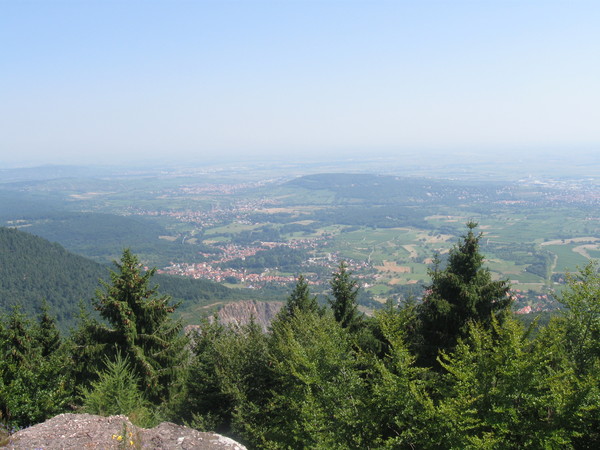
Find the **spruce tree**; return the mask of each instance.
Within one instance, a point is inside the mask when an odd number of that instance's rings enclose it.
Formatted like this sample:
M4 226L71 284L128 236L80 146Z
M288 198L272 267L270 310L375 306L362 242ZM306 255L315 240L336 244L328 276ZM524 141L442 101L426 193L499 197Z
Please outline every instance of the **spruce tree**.
M74 395L73 384L67 375L68 361L62 348L60 337L56 329L52 330L51 325L39 323L34 323L22 314L19 307L15 307L8 317L1 319L0 324L0 420L10 426L23 427L46 420L48 418L65 411L72 402ZM39 331L42 327L50 331L46 336L53 339L52 343L45 341ZM46 311L44 320L53 321Z
M117 270L110 273L110 282L101 282L102 288L97 290L93 305L105 322L102 323L88 318L80 331L76 335L76 342L83 351L86 346L89 355L82 355L89 365L85 369L92 375L102 368L103 358L108 355L114 358L118 352L130 361L131 366L149 400L157 404L165 401L174 382L180 380L180 373L185 356L185 337L181 335L181 322L173 320L171 316L178 305L171 304L171 297L157 294L157 287L149 287L150 280L155 272L154 268L143 273L139 259L126 248L120 261L115 263Z
M332 275L332 279L330 283L333 296L329 301L331 307L335 318L341 325L344 328L356 329L359 325L361 321L361 317L358 312L358 308L357 299L359 287L357 281L351 278L351 274L347 269L347 265L343 260L339 266L337 271Z
M42 310L38 317L38 322L34 329L37 345L40 349L42 357L46 357L58 350L61 344L60 332L57 326L55 318L50 315L49 307L45 299L42 304Z
M35 347L31 331L31 321L22 313L20 305L14 307L7 319L4 331L3 340L6 346L6 350L2 356L5 361L10 363L15 370L22 365L30 362L30 355Z
M287 299L286 305L281 312L287 317L290 317L295 315L296 310L305 311L309 311L315 313L319 312L319 308L316 297L310 293L310 290L307 282L303 275L299 275L293 290Z
M419 311L420 327L420 364L438 367L435 361L439 350L448 350L454 347L458 338L466 335L466 329L469 322L480 322L485 325L489 325L493 315L498 315L508 309L511 300L508 295L509 283L505 280L493 281L489 269L483 267L484 256L479 252L479 244L482 234L475 234L474 230L478 225L474 222L467 222L468 232L450 252L447 266L442 270L438 259L430 273L432 280Z

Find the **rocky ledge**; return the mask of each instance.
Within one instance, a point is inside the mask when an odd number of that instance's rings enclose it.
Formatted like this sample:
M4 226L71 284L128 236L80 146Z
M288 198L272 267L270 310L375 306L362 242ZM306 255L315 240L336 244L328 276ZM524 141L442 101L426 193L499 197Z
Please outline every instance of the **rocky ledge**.
M9 441L5 448L14 449L155 449L192 449L207 450L212 449L247 450L244 446L229 438L213 433L200 432L189 428L171 423L165 422L152 429L140 428L132 424L126 416L117 416L105 417L87 414L61 414L45 422L20 431L10 436Z

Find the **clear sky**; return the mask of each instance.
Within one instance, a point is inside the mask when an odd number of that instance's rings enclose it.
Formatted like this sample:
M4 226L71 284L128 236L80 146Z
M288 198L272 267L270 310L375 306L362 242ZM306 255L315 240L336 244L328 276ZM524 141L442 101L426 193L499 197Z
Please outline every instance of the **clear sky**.
M534 0L292 1L190 1L0 0L0 164L128 162L137 158L158 158L271 157L397 153L474 149L481 152L598 149L600 154L600 1L538 1Z

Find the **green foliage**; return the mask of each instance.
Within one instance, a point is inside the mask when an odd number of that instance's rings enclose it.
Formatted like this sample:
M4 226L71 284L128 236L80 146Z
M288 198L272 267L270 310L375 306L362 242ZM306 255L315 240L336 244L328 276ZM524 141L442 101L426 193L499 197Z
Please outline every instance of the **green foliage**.
M67 350L62 343L54 322L47 314L42 316L39 323L32 324L16 307L10 315L0 322L0 389L0 421L12 427L23 427L40 422L61 412L65 412L74 398L73 380L68 376L69 362ZM57 341L51 342L47 341L49 336L53 336Z
M149 285L154 269L143 273L138 260L129 250L125 250L119 263L115 263L117 270L110 273L111 283L102 282L102 289L98 289L94 305L106 323L101 323L95 320L88 320L83 323L82 328L75 336L75 342L84 351L79 362L89 365L83 369L98 371L104 355L114 357L115 351L119 351L129 360L147 398L154 403L160 403L169 399L169 392L180 378L181 366L186 358L185 349L186 340L181 334L181 323L173 320L171 316L177 306L170 303L170 297L157 295L157 288L150 288Z
M563 290L558 300L566 307L563 311L563 320L566 331L566 341L569 352L577 366L580 373L586 373L592 370L600 370L600 318L600 275L597 262L591 262L578 272L580 273L567 275L568 288Z
M568 285L558 300L566 306L562 311L562 317L550 323L544 334L560 339L566 356L574 367L578 382L577 388L574 392L571 407L571 424L576 433L575 443L578 448L597 448L600 444L600 276L597 262L591 262L575 274L568 274Z
M415 358L410 352L406 342L406 337L413 314L409 306L400 310L389 308L378 313L375 319L386 343L385 352L381 357L369 356L363 359L370 382L369 392L366 401L367 406L363 412L365 428L371 429L372 445L379 448L423 448L431 446L430 423L435 414L433 403L428 394L430 387L426 376L428 370L414 366Z
M417 313L417 304L415 299L411 298L400 305L394 307L394 303L390 298L384 308L377 311L373 317L369 317L365 319L365 324L371 339L377 342L367 345L360 345L360 348L368 350L382 360L390 354L393 340L400 340L402 344L411 347L411 339L414 339L418 322Z
M93 293L99 279L106 270L98 264L79 256L71 254L59 245L18 230L0 227L0 312L8 312L11 306L17 304L22 305L23 312L30 316L42 312L44 302L55 312L58 321L63 329L75 324L77 313L76 304L80 299L89 298Z
M570 448L575 434L569 424L574 414L578 415L585 402L578 398L579 386L572 367L561 347L560 337L541 333L532 341L519 322L509 318L501 324L494 318L489 329L484 328L481 323L470 323L467 339L459 341L454 352L442 354L441 363L447 372L446 383L441 385L441 400L439 406L437 437L444 447L463 448Z
M288 317L294 316L297 310L304 311L309 311L315 313L320 312L316 296L311 294L309 286L303 275L299 275L293 290L288 297L285 307L282 310L282 314Z
M493 317L507 311L510 304L508 294L509 286L507 281L493 281L489 270L483 267L483 256L479 251L479 242L482 235L475 235L473 231L477 224L470 221L467 225L468 232L450 252L447 266L441 270L438 261L430 272L432 282L420 308L421 333L422 339L420 357L422 364L434 366L438 350L452 349L459 337L464 336L469 322L473 321L489 324Z
M220 377L222 358L231 356L224 341L233 339L229 335L233 330L220 325L216 319L211 322L204 320L197 330L190 333L193 358L186 373L185 389L186 393L186 400L179 413L181 417L202 431L216 430L225 431L230 429L233 404L233 400L222 387L222 378Z
M351 277L351 273L347 269L347 264L342 261L339 266L337 271L333 273L332 279L330 283L333 297L329 301L335 319L340 323L343 328L349 327L354 330L360 325L361 317L358 312L357 296L359 290L358 283Z
M0 227L0 313L9 311L13 305L21 305L23 311L27 316L32 317L43 312L46 307L56 315L56 320L60 330L64 332L77 325L78 313L78 304L81 300L92 298L98 286L98 279L108 280L106 266L69 252L59 245L15 229ZM245 299L249 294L243 290L233 290L212 281L156 274L153 279L160 284L162 292L180 301L183 309L209 304L217 301Z
M331 311L321 311L304 278L300 275L284 309L266 334L255 324L233 328L205 320L186 347L179 322L171 319L176 306L149 283L155 271L143 271L137 258L127 250L95 297L95 306L104 323L84 312L81 325L64 345L47 304L42 304L35 322L17 308L0 321L0 421L11 427L30 425L67 410L75 401L75 382L86 411L103 414L126 414L139 425L150 426L170 412L170 419L203 429L229 433L254 448L594 448L600 447L600 374L599 349L600 277L593 263L571 277L560 299L566 307L561 317L540 328L535 322L527 329L508 315L507 282L492 280L477 246L482 235L474 235L475 224L469 223L467 234L449 255L447 267L431 270L432 284L422 306L409 302L399 308L389 305L369 319L359 315L356 305L358 286L343 262L332 278Z
M46 357L54 353L60 346L61 342L60 333L57 327L56 320L50 314L48 304L44 301L42 305L42 310L38 318L38 322L34 330L34 335L38 345L42 357Z
M364 381L361 377L352 343L348 333L330 314L320 315L307 311L299 311L288 320L279 322L274 326L271 342L271 362L275 379L272 398L269 402L267 431L265 437L270 446L281 448L364 448L370 431L362 426L361 415L365 407Z
M58 242L66 248L71 251L103 263L108 262L126 246L135 249L137 254L141 254L153 264L167 265L171 261L175 260L182 261L199 262L203 260L199 252L215 252L212 248L199 244L193 245L189 244L183 245L179 242L170 242L159 238L159 236L168 234L162 226L153 221L140 217L98 213L59 211L42 214L37 213L26 217L30 223L28 231L53 242Z
M183 418L193 425L202 428L216 429L222 432L233 433L251 442L256 442L262 433L260 426L260 418L270 391L271 379L267 348L267 337L256 324L233 328L205 321L192 339L194 356L187 373L186 386L186 399L181 411Z
M104 358L105 369L98 374L98 379L91 384L91 388L83 388L81 391L83 403L83 412L105 416L116 415L126 415L135 424L142 427L151 427L158 424L152 417L149 403L145 398L139 386L139 380L127 358L123 358L121 354L117 349L115 359Z

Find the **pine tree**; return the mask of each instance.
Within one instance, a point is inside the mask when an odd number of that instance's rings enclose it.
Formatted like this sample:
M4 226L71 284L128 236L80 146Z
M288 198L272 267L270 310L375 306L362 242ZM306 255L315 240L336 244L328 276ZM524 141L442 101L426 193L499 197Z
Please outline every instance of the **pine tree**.
M73 385L67 374L68 360L65 356L59 334L51 332L46 336L52 336L53 341L47 345L45 340L41 339L40 328L45 326L41 322L36 324L24 316L16 306L9 316L0 323L0 395L0 418L6 425L23 427L43 421L50 417L65 411L73 400L74 394ZM45 317L52 323L52 320L46 311ZM48 326L48 332L53 328Z
M61 342L60 332L57 326L55 318L49 314L49 307L45 299L42 304L42 310L38 318L38 322L34 329L37 345L40 349L42 357L47 357L59 349Z
M123 358L118 351L114 359L105 358L105 368L99 375L98 380L94 381L90 389L82 388L83 406L83 412L106 416L124 414L138 426L147 427L157 426L152 419L149 406L140 389L138 379L135 375L127 358Z
M119 262L115 262L117 270L110 273L110 283L101 281L102 289L97 289L94 306L106 323L88 319L76 336L76 342L80 347L89 346L92 354L87 355L90 365L87 369L90 376L101 369L103 356L109 354L114 358L117 352L129 360L135 374L139 378L141 387L150 401L157 404L165 401L174 382L180 380L180 373L185 356L184 349L186 339L181 334L182 327L180 321L174 321L171 316L178 305L173 305L169 296L158 295L156 287L149 287L150 280L156 269L149 270L143 273L138 258L127 249Z
M310 311L314 313L319 312L319 308L316 297L317 296L311 295L309 287L307 282L303 275L299 275L294 288L287 300L287 303L282 311L285 316L290 317L295 315L296 310L305 311Z
M439 350L447 350L454 347L458 338L465 335L467 324L472 321L489 325L493 315L497 315L508 309L511 300L508 295L509 285L505 280L493 281L489 269L483 267L484 256L479 252L479 242L483 234L474 234L477 223L467 222L468 232L450 252L447 266L441 270L439 260L435 261L434 267L429 273L432 280L419 311L421 343L420 348L420 363L429 366L433 366Z
M361 317L358 312L357 298L359 289L357 281L351 278L351 274L347 269L347 264L342 261L339 266L337 271L333 275L330 283L332 291L333 297L329 302L336 320L340 323L343 328L347 328L354 329L358 327L361 321Z

